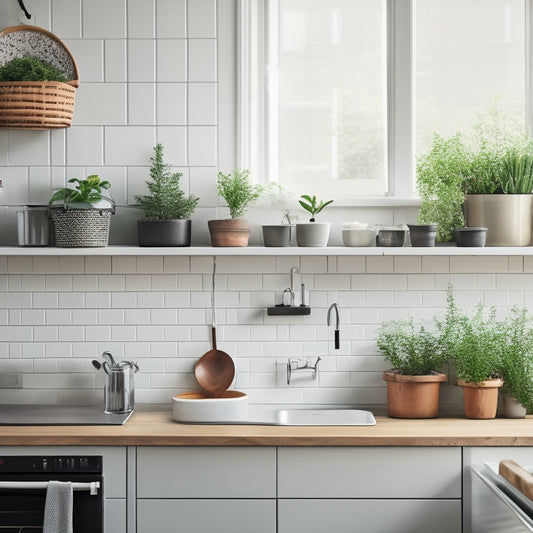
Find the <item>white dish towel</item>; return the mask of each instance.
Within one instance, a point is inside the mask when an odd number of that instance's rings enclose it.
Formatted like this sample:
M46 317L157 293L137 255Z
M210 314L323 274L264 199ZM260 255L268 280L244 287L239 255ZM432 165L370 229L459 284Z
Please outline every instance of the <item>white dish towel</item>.
M73 533L73 491L71 482L49 481L47 490L44 513L43 533Z

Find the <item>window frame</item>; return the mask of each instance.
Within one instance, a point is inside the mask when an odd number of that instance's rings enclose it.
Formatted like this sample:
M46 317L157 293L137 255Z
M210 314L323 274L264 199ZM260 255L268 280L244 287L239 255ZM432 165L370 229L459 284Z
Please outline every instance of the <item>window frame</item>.
M387 76L386 142L388 181L388 189L384 196L362 196L347 198L335 198L336 206L401 206L415 206L419 204L415 184L415 141L414 102L415 90L413 60L414 46L414 23L413 0L386 0ZM276 181L276 174L273 170L273 163L277 158L277 152L268 152L267 143L270 148L275 147L274 141L266 142L274 133L276 128L275 119L269 112L270 98L267 85L277 80L269 78L276 69L270 69L275 56L268 48L268 21L276 12L278 0L237 0L237 85L238 107L237 134L237 156L238 166L251 169L253 175L263 182ZM526 111L527 126L530 132L533 121L533 100L531 92L533 85L533 69L530 62L533 57L533 0L523 0L525 9Z

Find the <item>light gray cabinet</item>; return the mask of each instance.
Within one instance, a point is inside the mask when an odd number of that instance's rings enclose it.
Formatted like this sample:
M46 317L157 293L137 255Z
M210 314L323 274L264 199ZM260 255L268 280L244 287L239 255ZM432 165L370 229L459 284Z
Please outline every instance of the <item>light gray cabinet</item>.
M419 533L431 531L431 533L446 533L461 532L461 500L383 500L379 499L335 500L297 499L283 500L278 502L278 533L322 533L330 531L337 533Z
M106 499L104 503L104 533L127 533L127 516L126 499Z
M411 447L328 447L319 448L286 447L278 449L278 533L306 533L330 531L352 533L416 533L430 530L434 533L461 533L461 448Z
M276 449L272 447L207 447L140 447L137 451L137 533L163 533L216 531L222 533L276 533Z
M219 533L276 533L276 504L275 499L250 500L242 499L181 499L177 500L141 499L137 503L137 533L147 533L206 532L215 531Z

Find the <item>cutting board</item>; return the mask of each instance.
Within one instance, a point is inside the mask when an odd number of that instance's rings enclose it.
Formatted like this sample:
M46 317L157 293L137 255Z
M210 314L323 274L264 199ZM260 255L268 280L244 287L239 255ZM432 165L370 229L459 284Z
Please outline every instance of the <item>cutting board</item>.
M533 500L533 475L519 465L519 464L512 460L502 460L499 464L499 474L504 478L529 499Z

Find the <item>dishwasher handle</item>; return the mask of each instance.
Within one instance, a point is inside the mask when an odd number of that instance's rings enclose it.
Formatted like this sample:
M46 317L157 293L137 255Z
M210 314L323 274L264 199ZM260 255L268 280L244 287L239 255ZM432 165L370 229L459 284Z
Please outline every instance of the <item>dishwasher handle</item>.
M533 475L519 465L519 464L512 460L501 460L499 464L499 474L512 484L512 485L529 499L533 499Z
M0 489L35 490L44 490L48 488L48 482L20 481L0 481ZM72 487L73 491L89 491L91 495L97 495L100 488L100 482L97 481L93 482L89 482L85 483L81 482L72 482Z

